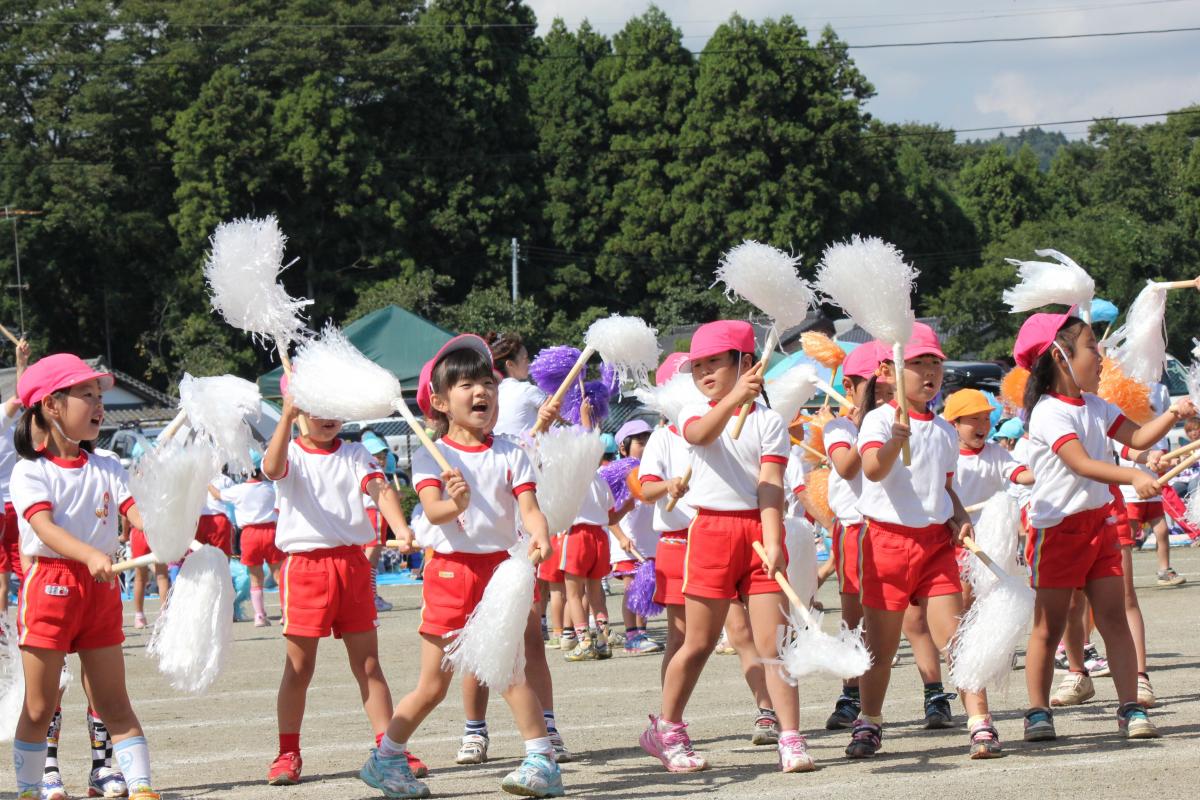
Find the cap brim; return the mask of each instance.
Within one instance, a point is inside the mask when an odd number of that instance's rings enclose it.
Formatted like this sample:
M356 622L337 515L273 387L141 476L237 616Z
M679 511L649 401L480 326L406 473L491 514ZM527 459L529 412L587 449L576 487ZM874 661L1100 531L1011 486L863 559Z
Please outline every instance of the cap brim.
M484 340L473 334L461 334L452 338L441 347L434 359L435 365L451 353L460 350L473 350L485 358L489 364L494 366L492 352Z

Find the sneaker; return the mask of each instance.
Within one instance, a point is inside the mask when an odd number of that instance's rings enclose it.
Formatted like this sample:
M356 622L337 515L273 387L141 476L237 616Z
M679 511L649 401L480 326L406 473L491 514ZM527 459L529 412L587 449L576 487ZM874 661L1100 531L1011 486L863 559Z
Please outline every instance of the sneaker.
M1084 650L1084 664L1085 668L1090 675L1094 677L1104 677L1110 675L1108 660L1100 655L1097 648L1090 643L1086 643Z
M416 778L425 778L429 773L428 767L424 762L409 751L405 751L405 756L410 769Z
M659 643L651 639L644 634L639 634L632 639L625 642L624 651L627 655L638 656L659 653L663 651L663 646Z
M560 640L560 649L564 651L570 651L576 648L578 640L574 633L567 633L565 631Z
M135 612L134 625L134 629L143 629L147 627L147 619L144 612Z
M391 756L381 756L376 748L372 748L370 755L359 774L360 779L369 786L380 791L388 798L422 798L431 796L428 787L414 776L406 754Z
M760 746L780 744L780 732L777 718L773 715L760 714L755 718L751 740L753 745Z
M385 612L392 611L394 607L392 604L377 594L375 594L374 602L376 611L380 613Z
M598 660L607 660L612 658L612 649L607 638L602 636L595 639L594 649Z
M259 628L264 627L270 627L271 623L269 619L264 615L256 615L254 622L254 626Z
M573 756L565 745L563 738L557 730L548 733L555 755L555 759L557 763L568 763L574 760Z
M144 785L130 789L128 796L129 800L161 800L161 796L158 792L153 791L151 787Z
M836 700L835 708L825 723L825 730L852 729L861 712L861 706L859 700L843 695Z
M1149 679L1147 675L1138 675L1137 690L1137 703L1147 709L1156 708L1159 704Z
M779 740L778 748L780 771L786 773L798 773L815 771L816 767L814 760L807 750L807 744L805 738L797 734L793 734Z
M302 769L302 759L299 752L287 752L279 754L269 767L267 781L271 785L293 785L299 783Z
M925 701L924 710L924 722L923 727L928 730L943 729L954 727L953 715L950 702L958 696L954 693L943 692L930 695Z
M598 650L596 646L590 638L584 638L578 642L573 650L565 654L564 659L569 662L592 661L599 659Z
M1148 739L1159 738L1161 735L1149 719L1144 708L1136 702L1124 704L1118 711L1118 723L1119 729L1124 735L1126 739Z
M1091 677L1086 673L1069 672L1061 681L1050 701L1052 707L1074 706L1082 704L1095 696L1094 684Z
M855 759L874 757L881 748L882 731L881 726L872 723L860 717L854 724L851 740L845 750L845 756Z
M1064 645L1060 644L1056 651L1054 661L1054 668L1056 673L1066 673L1070 671L1070 668Z
M32 788L20 792L17 796L17 800L40 800L40 788Z
M549 755L541 753L531 753L526 755L521 764L502 780L501 790L519 796L540 798L564 796L565 792L561 778L561 773L554 758Z
M561 649L562 636L555 636L551 635L545 639L545 647L548 649Z
M729 642L727 635L723 629L717 644L714 649L714 654L719 655L736 655L736 650Z
M123 774L117 769L106 766L93 769L90 774L88 796L94 798L117 798L124 797L129 793Z
M1053 712L1046 708L1030 708L1024 716L1024 741L1029 742L1051 741L1057 739L1053 719Z
M686 723L668 726L655 716L650 714L650 725L641 735L639 741L643 750L661 761L667 771L675 773L687 773L701 771L708 768L706 760L694 751L690 738L686 732Z
M481 764L486 762L489 743L489 737L479 734L467 734L462 737L461 743L456 755L455 763L462 765L469 764Z
M989 716L975 725L970 732L970 747L969 756L972 760L998 758L1003 756L999 735Z
M50 771L44 773L40 786L40 800L68 800L69 795L65 789L60 772L56 771Z
M1169 567L1168 568L1157 572L1157 585L1160 587L1173 587L1181 585L1187 582L1185 577L1180 576L1173 568Z

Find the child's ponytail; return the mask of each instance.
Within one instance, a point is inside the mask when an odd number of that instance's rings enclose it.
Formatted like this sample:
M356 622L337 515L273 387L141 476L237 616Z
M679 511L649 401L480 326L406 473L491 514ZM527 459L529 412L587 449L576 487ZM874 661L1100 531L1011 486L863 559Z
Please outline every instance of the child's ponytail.
M35 460L41 457L42 453L37 449L33 427L35 422L44 430L44 421L42 416L41 403L39 402L25 409L16 424L14 432L14 446L18 455L27 460Z
M860 419L864 418L866 414L873 410L877 406L876 388L878 379L878 375L872 375L866 382L862 390L857 392L859 397L857 405L857 411ZM853 378L850 380L857 380Z

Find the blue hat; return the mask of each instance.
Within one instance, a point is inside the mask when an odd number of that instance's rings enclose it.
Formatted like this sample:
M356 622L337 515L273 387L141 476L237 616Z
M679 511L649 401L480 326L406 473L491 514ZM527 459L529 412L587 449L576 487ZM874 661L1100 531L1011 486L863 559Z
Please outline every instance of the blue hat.
M1109 301L1098 298L1094 298L1091 303L1091 315L1093 323L1103 323L1108 324L1114 322L1119 314L1119 310L1116 305Z
M604 445L604 454L616 454L618 451L617 441L613 434L605 433L601 433L601 440Z
M250 455L251 463L256 470L261 469L264 454L258 450L251 450Z
M1005 421L999 428L996 434L996 438L1019 439L1024 435L1024 426L1021 420L1017 418L1012 418Z
M389 450L389 446L387 445L386 441L373 432L368 430L361 438L361 442L366 449L372 454L377 455Z

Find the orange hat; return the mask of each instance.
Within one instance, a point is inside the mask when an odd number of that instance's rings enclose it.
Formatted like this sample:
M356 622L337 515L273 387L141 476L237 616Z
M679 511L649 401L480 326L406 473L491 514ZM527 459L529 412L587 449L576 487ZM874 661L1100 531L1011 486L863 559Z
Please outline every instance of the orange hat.
M967 388L956 391L947 398L943 416L948 421L953 422L959 418L985 412L990 413L994 408L981 391Z

